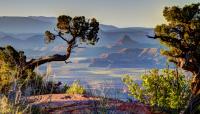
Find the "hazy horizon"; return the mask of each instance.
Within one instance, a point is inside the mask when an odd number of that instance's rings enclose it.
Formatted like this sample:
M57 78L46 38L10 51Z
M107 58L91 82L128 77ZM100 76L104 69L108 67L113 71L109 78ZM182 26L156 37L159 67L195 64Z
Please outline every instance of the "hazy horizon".
M101 25L110 26L116 27L119 28L145 28L149 29L147 28L151 29L154 27L150 27L136 26L128 26L122 27L124 26L119 26L111 24L100 23ZM39 17L52 18L58 18L55 16L0 16L1 17L14 17L12 18L19 17Z
M63 14L73 16L78 16L83 15L89 18L93 17L97 18L100 22L101 23L108 25L114 25L121 28L124 27L147 27L151 28L157 25L158 24L164 23L165 21L162 15L162 11L165 6L171 6L175 5L182 6L186 4L196 3L199 1L197 0L189 0L191 1L185 0L174 0L172 1L168 0L164 1L156 0L139 0L141 1L135 0L61 0L57 1L51 0L33 0L35 1L29 0L0 0L1 4L0 5L0 16L39 16L56 17Z

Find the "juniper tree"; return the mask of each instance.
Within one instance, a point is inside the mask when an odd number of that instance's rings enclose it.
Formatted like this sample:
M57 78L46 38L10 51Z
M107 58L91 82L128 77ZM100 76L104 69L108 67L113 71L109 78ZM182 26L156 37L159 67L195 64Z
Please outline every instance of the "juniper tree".
M165 7L163 11L163 15L167 21L167 23L165 24L157 25L154 30L155 32L155 36L153 37L149 36L149 38L159 39L159 41L167 47L169 48L165 49L160 52L167 57L169 61L173 62L174 64L183 69L187 71L189 71L193 73L193 80L191 84L191 89L194 96L200 95L200 3L196 3L198 4L185 5L185 6L181 8L177 6L167 7Z
M57 38L61 38L65 43L66 41L66 54L64 55L60 55L56 54L52 56L42 57L38 59L33 59L28 62L27 63L27 67L33 69L37 66L38 66L45 63L53 61L65 61L70 58L70 57L72 50L73 49L79 46L79 43L85 43L88 45L94 45L98 42L99 38L98 39L99 23L95 18L90 19L92 20L88 20L83 16L75 17L73 18L69 16L63 15L61 16L59 16L57 20L57 26L56 33L51 33L53 32L47 31L45 33L45 37L46 43L50 43L56 39ZM67 35L70 38L66 38Z
M57 26L55 30L55 33L48 31L45 32L45 39L46 43L50 43L58 38L61 38L65 43L66 41L66 51L67 52L62 55L58 54L48 56L44 56L37 59L30 59L29 61L23 51L18 51L11 46L4 47L0 47L0 85L0 89L3 89L5 85L6 86L7 86L9 81L9 85L12 84L14 78L26 79L29 76L35 76L34 72L33 72L36 67L46 63L48 62L57 61L66 61L64 62L68 63L70 62L66 62L70 57L71 53L74 48L78 47L80 43L85 43L88 45L95 45L98 41L99 39L97 35L99 30L99 23L95 18L91 19L87 19L83 16L75 17L73 18L69 16L64 15L57 17ZM11 76L11 73L13 77L8 77ZM6 82L6 84L3 83Z

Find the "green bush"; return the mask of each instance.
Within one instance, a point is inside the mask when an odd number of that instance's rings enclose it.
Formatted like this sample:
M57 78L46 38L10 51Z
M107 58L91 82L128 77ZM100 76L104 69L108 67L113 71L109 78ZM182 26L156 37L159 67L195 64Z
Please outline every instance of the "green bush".
M52 82L44 82L43 79L44 77L34 72L34 69L28 69L24 70L24 69L26 66L26 56L25 56L23 51L19 51L15 50L12 46L8 46L4 47L0 47L0 93L7 95L8 95L10 91L15 91L20 89L23 95L26 93L26 95L36 95L40 94L57 93L65 93L67 88L66 87L62 89L60 85L62 85Z
M11 68L10 68L8 64L4 63L5 64L1 64L0 67L0 92L4 93L9 91L12 84L13 84L15 77L16 73L17 75L16 68L15 67Z
M79 84L81 82L79 81L74 81L73 83L66 92L68 94L85 94L86 92L85 88Z
M5 96L1 96L3 97L0 97L0 114L22 114L22 110L21 112L20 109L22 107L15 105L13 105L10 101L9 103L9 99Z
M27 70L21 71L23 70L22 65L25 64L26 61L25 60L24 52L20 51L19 52L15 50L12 46L7 46L5 47L0 47L0 92L4 94L8 94L9 91L17 88L11 88L13 87L17 87L23 89L25 89L27 84L30 83L30 82L36 75L34 71L30 69L25 69Z
M127 75L122 79L125 84L128 88L129 92L129 95L133 96L133 97L141 102L158 108L162 110L166 110L170 111L177 112L177 113L187 105L187 101L189 100L190 92L189 83L190 81L186 79L186 78L182 73L178 73L178 71L176 70L165 69L160 71L158 69L154 69L149 72L150 73L144 74L142 76L142 83L140 84L136 83L135 81L131 79L131 77Z

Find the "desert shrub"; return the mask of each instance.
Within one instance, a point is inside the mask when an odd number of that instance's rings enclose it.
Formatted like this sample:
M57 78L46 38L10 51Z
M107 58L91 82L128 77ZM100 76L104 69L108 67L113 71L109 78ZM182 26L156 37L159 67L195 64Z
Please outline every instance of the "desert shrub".
M23 70L23 68L22 67L26 58L24 55L24 53L20 51L19 52L15 50L12 46L7 46L5 47L0 47L0 93L6 95L7 95L11 92L13 93L20 90L23 93L21 94L31 95L40 94L44 94L52 92L57 92L58 88L57 90L58 87L52 86L53 90L54 91L48 91L49 87L49 83L51 85L57 85L50 82L47 83L43 81L43 76L39 75L38 74L33 71L35 70L29 69ZM64 90L63 93L65 92Z
M54 93L65 93L69 87L68 87L66 83L63 87L61 82L57 82L49 81L51 82L47 82L44 88L46 88L46 92L48 92L45 94Z
M24 63L26 57L25 57L23 52L21 51L17 51L11 46L8 46L4 47L0 47L0 92L4 94L9 94L7 93L13 89L15 90L21 88L21 89L26 88L27 83L30 83L36 75L31 69L27 69L23 71L21 70L23 69L22 66Z
M12 91L12 93L15 91L20 89L23 95L37 95L41 94L58 93L65 93L68 87L66 84L64 87L61 87L62 83L58 82L59 83L53 82L48 82L44 81L43 76L35 73L36 72L30 71L32 70L26 71L26 77L22 76L18 77L17 74L18 74L18 70L13 67L9 67L9 65L5 64L1 64L0 69L0 93L7 95Z
M85 94L86 92L85 88L84 87L80 85L80 81L74 81L73 84L68 88L70 89L67 89L66 93L69 94Z
M143 83L139 84L132 79L129 75L127 75L122 79L124 83L128 88L129 92L129 95L134 97L136 99L145 104L147 104L162 110L166 110L174 112L178 112L177 113L187 105L187 101L189 100L190 92L189 83L190 81L186 79L185 75L181 73L180 73L176 70L165 69L163 70L154 69L149 72L150 73L144 74L142 76L142 82Z
M65 93L69 88L70 87L66 84L64 84L64 85L61 89L61 93Z
M0 98L0 113L4 113L2 114L6 113L10 113L12 109L11 105L9 104L8 99L6 96L2 96L4 97Z
M28 89L32 90L28 92L31 94L29 95L38 95L51 94L66 93L66 92L69 87L66 83L64 86L63 86L61 82L57 82L49 81L47 82L43 80L43 77L39 76L34 77L37 79L32 80L31 85L27 85L30 87Z
M11 67L9 64L5 63L2 62L0 65L0 92L3 93L7 92L9 91L11 86L13 83L15 79L16 74L17 76L17 71L16 67Z
M10 101L9 103L9 99L5 96L1 96L3 97L0 97L0 114L22 114L21 107L16 105L13 105Z

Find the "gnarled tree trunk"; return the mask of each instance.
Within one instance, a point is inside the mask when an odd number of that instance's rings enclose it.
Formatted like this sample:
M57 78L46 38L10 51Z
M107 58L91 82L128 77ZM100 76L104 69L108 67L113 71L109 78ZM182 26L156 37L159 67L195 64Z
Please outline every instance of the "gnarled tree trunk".
M70 58L71 53L73 46L73 44L69 44L66 51L66 55L62 55L56 54L51 56L47 56L41 57L37 59L31 59L30 61L26 62L26 64L23 70L29 69L34 70L36 67L49 62L56 61L65 61Z
M191 85L192 94L195 95L196 95L200 94L200 74L198 73L196 74L195 75L193 78Z
M184 113L185 114L200 114L200 75L199 73L195 73L195 74L192 81L191 86L192 95L190 100L189 103L188 107L187 108Z

